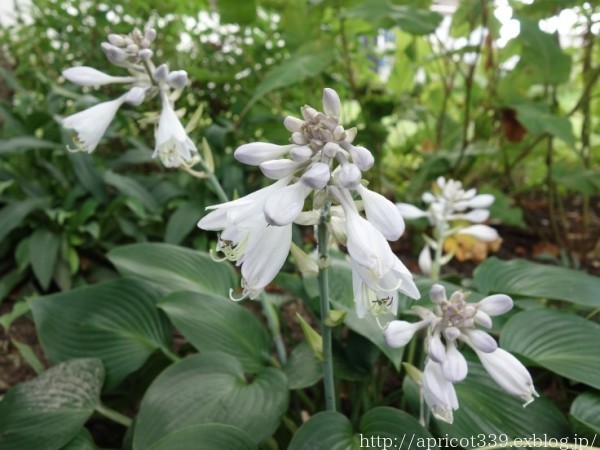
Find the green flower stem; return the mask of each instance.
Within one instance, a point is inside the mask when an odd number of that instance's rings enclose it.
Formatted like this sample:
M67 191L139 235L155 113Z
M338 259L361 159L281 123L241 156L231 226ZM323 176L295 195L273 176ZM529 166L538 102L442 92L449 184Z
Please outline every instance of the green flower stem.
M263 313L267 320L268 325L272 333L277 353L281 364L285 365L287 361L286 349L281 335L279 319L273 306L267 299L265 294L263 292L259 298L263 309Z
M172 361L175 362L179 361L181 358L166 347L162 347L160 348L164 355Z
M336 411L336 406L335 388L334 381L332 351L332 329L326 323L330 311L329 296L329 272L328 267L329 261L328 238L327 222L329 218L329 206L327 203L322 209L318 231L319 274L318 278L319 282L320 303L321 311L321 331L323 346L323 373L325 393L325 402L327 411Z
M126 416L121 413L110 408L100 403L95 408L96 412L105 417L124 426L129 428L132 423L132 419Z
M219 181L215 175L214 172L207 170L208 178L208 179L215 191L218 197L221 202L228 202L229 200L228 196L227 195L223 189Z

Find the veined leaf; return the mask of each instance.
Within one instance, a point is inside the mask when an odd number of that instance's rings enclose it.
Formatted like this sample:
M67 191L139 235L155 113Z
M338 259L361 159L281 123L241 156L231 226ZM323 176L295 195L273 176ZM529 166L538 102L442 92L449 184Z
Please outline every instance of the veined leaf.
M33 271L43 289L47 290L53 275L61 241L59 236L45 229L42 228L35 231L32 235L29 242L29 257Z

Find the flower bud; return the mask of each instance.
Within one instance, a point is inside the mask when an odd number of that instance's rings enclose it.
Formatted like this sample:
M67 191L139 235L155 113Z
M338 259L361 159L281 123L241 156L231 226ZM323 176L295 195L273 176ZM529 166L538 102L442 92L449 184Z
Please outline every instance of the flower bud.
M157 33L155 29L153 28L148 28L145 33L144 38L145 39L151 42L156 38Z
M138 86L132 88L126 93L124 97L124 101L131 105L136 106L140 105L144 101L146 89Z
M490 335L483 331L475 329L471 329L469 330L464 330L464 334L468 338L467 342L474 350L478 350L485 353L489 353L495 351L498 347L497 343Z
M406 321L392 320L384 330L384 339L389 346L393 348L399 348L407 345L413 337L416 332L426 326L430 321L422 321L414 323L410 323Z
M340 141L344 140L346 137L346 133L344 129L341 125L339 125L334 129L333 134L333 136L335 140Z
M156 80L161 81L166 81L169 74L168 68L166 64L162 64L156 68L153 75Z
M309 121L309 120L313 119L318 112L313 108L307 105L306 105L301 108L301 113L305 121Z
M341 104L340 99L336 91L329 88L325 88L323 92L323 105L324 111L326 115L331 116L337 119L340 117L341 108Z
M429 336L428 343L428 354L430 358L434 361L439 363L443 362L446 358L446 351L444 346L440 338L439 332Z
M143 60L147 61L152 58L153 54L153 51L147 48L143 49L138 52L138 56Z
M360 184L362 174L359 168L354 164L347 163L341 166L340 172L339 179L343 187L350 189L356 189Z
M439 284L433 284L430 290L430 297L431 301L435 304L440 304L447 300L446 296L446 292L444 286Z
M292 142L297 145L303 145L308 144L308 141L304 135L300 132L294 132L293 134L292 132L291 142Z
M449 341L447 347L446 354L446 358L442 363L442 372L445 379L451 382L460 382L466 378L468 371L468 367L466 359L457 349L454 341Z
M109 43L115 46L120 47L124 47L125 45L125 40L123 36L116 34L110 34L109 33L108 38Z
M305 122L302 120L292 116L287 116L284 120L284 125L287 130L293 133L294 132L300 132Z
M276 180L290 176L300 168L300 164L292 160L286 159L280 159L276 160L272 160L261 163L259 167L265 176L271 179Z
M405 229L404 221L399 211L393 203L380 194L369 190L358 182L356 188L363 201L367 219L383 234L388 241L394 241L400 238ZM342 176L345 166L343 166L340 180L343 185ZM360 176L360 171L357 167L354 172ZM352 164L347 165L352 167Z
M364 171L368 170L373 166L374 162L373 156L369 150L365 148L360 146L356 146L348 145L347 149L351 155L352 161L360 170Z
M305 162L311 159L313 152L311 148L307 146L294 146L290 151L290 155L292 159L298 162Z
M182 70L178 70L169 73L167 77L167 83L175 89L181 89L185 87L188 82L188 76L186 71Z
M116 63L120 63L126 60L130 56L125 51L120 48L105 42L101 44L102 51L104 51L107 57L111 62Z
M329 142L324 145L323 150L322 150L324 155L329 158L333 158L337 155L340 150L341 152L341 147L337 144L334 142Z
M479 311L483 312L491 316L495 316L503 314L511 310L513 306L513 302L511 298L507 295L503 294L496 294L484 298L478 303L479 307Z
M317 162L312 165L302 176L302 182L308 186L314 189L322 189L326 186L329 181L331 175L330 172L329 165L324 163Z
M499 236L496 230L486 225L479 225L473 225L460 230L457 234L465 234L470 235L481 241L486 242L490 242L494 241L499 238Z

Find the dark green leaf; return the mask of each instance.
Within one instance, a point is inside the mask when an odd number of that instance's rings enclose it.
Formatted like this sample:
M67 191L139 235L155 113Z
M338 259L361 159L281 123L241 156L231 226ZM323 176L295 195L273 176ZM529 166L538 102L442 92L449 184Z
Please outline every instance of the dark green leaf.
M14 229L23 224L23 222L29 214L38 209L45 207L48 203L48 199L31 198L26 200L9 204L0 210L0 240L2 240Z
M104 181L108 184L118 189L122 194L140 202L148 212L155 213L158 211L159 207L156 201L149 191L137 181L132 178L127 176L123 176L111 171L107 171L104 175Z
M133 445L134 450L148 449L169 434L192 425L219 423L236 426L248 434L255 443L261 442L276 430L288 404L288 390L285 375L277 369L267 368L254 376L246 376L241 364L232 356L222 353L207 353L189 357L167 368L151 385L142 401L134 432Z
M168 292L187 291L225 295L238 284L235 272L229 264L215 262L208 254L168 244L150 243L139 243L115 248L109 252L108 257L122 275L138 277Z
M77 289L72 291L34 299L31 303L33 315L41 344L47 356L54 363L78 357L91 356L101 358L107 371L106 389L115 388L129 373L139 369L153 351L169 345L169 333L166 321L155 307L159 294L140 282L124 278Z
M204 212L204 207L194 202L186 202L177 208L177 210L170 216L165 233L165 242L176 245L180 244L189 233L196 228L196 224Z
M248 435L240 429L230 425L212 423L210 424L190 426L180 429L170 434L163 438L157 443L149 448L149 450L198 450L200 442L202 450L257 450L256 445Z
M600 290L600 279L580 271L560 267L538 264L523 260L517 259L506 262L493 257L488 259L475 270L474 277L475 287L481 292L487 294L496 293L561 300L579 305L595 308L600 306L600 298L598 294Z
M77 359L52 367L34 380L22 383L9 390L0 404L0 448L7 450L41 449L48 450L59 449L71 441L76 436L99 403L99 396L103 381L104 373L100 359Z
M596 435L600 434L600 393L589 391L577 396L571 406L570 411L571 418L576 424L584 427L589 432L591 432Z
M288 378L288 382L290 389L302 389L313 385L319 381L322 377L322 364L310 348L306 342L302 342L294 348L284 368L284 371Z
M61 241L59 236L43 228L39 228L32 235L29 242L29 257L33 271L44 291L48 289L55 267Z
M95 445L93 440L88 430L83 428L78 435L70 442L64 447L60 450L99 450Z
M259 370L270 362L270 340L265 328L255 316L239 304L232 301L228 298L192 292L177 292L160 301L158 305L169 317L178 330L201 352L212 351L221 351L236 357L243 365L245 370L252 372Z
M527 103L509 105L517 111L517 119L529 132L534 134L547 133L562 140L567 144L571 146L575 146L575 138L571 122L567 116L558 116L550 113L533 104Z
M0 140L0 155L5 155L18 152L21 153L28 150L35 149L53 149L60 148L60 146L54 142L44 140L29 136L23 136L4 140Z
M600 342L600 325L572 314L548 310L530 310L518 314L509 320L503 328L500 343L505 349L519 354L545 368L570 379L588 384L600 390L600 358L598 358L598 342Z

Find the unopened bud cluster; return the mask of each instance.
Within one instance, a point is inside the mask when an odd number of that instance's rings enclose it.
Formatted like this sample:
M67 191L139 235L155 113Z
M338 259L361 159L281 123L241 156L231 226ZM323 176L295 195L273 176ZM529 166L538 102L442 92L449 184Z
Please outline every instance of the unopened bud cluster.
M64 127L75 131L74 141L78 150L91 153L96 147L121 106L125 103L135 106L142 104L146 99L159 95L162 103L162 107L155 133L156 143L153 157L158 157L166 167L177 167L183 164L192 164L197 153L196 147L189 138L174 109L173 103L176 93L171 91L183 89L188 83L187 73L183 70L169 71L165 63L156 67L152 59L153 55L152 45L157 35L156 30L150 28L143 32L136 28L129 35L109 34L108 41L100 44L110 63L128 70L128 76L112 76L90 67L82 66L73 67L63 71L63 76L71 82L83 86L93 86L111 84L123 84L129 87L128 91L114 100L101 103L63 119L61 123Z
M511 354L499 348L492 336L475 326L479 325L489 330L493 326L491 317L503 314L512 309L513 303L509 296L502 294L491 295L476 303L466 303L464 293L457 290L447 299L445 289L442 285L434 284L430 291L430 298L434 306L430 309L416 306L412 308L422 320L414 323L397 320L390 322L383 334L389 346L396 347L403 347L408 344L418 330L427 328L426 344L428 359L423 374L422 388L425 400L436 417L450 423L453 419L453 411L459 407L453 384L466 378L468 370L467 361L457 347L463 342L474 350L488 373L505 391L522 399L527 406L537 395L530 375L525 367Z
M389 200L365 187L362 174L373 166L374 160L370 150L353 144L357 133L356 128L345 129L340 122L341 104L338 94L328 87L323 93L323 112L307 105L301 108L301 118L289 116L285 118L284 125L291 133L290 144L251 143L243 145L235 151L235 158L246 164L258 166L265 176L277 181L268 187L235 201L213 207L214 211L202 219L198 225L204 229L222 231L217 249L227 258L242 266L243 297L255 298L275 276L283 264L290 249L292 223L315 225L324 220L331 224L332 234L348 248L352 270L354 294L358 316L363 317L368 313L397 312L397 295L399 290L414 298L419 298L419 293L408 270L390 249L387 240L397 240L404 232L404 223L398 209ZM307 198L312 193L312 208L304 209ZM354 196L361 196L362 204L355 202ZM364 208L364 217L360 214Z

